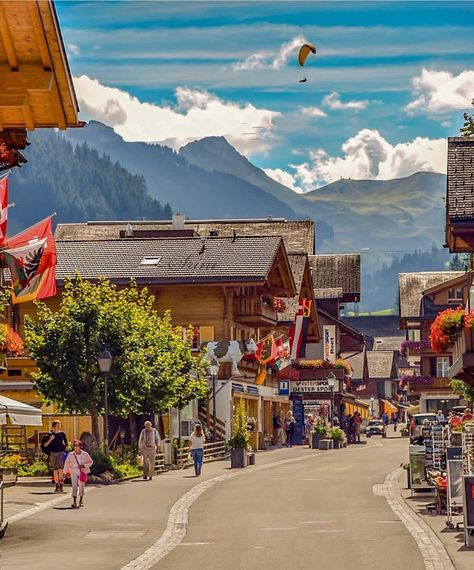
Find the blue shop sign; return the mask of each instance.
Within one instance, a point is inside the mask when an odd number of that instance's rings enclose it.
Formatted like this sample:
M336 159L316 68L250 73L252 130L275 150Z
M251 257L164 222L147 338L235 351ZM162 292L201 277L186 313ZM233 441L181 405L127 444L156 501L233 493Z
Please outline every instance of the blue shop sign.
M279 382L279 386L278 395L281 396L289 396L290 390L290 384L289 380L280 380Z
M244 392L244 388L243 385L239 384L232 383L232 391L237 392Z
M254 395L259 395L259 388L255 386L248 385L247 388L247 392Z

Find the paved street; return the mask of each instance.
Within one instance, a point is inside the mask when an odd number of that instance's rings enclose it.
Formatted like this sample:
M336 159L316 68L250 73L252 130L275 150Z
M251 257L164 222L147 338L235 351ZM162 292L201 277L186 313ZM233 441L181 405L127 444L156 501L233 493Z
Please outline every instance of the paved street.
M317 452L302 448L283 449L257 454L257 468L211 486L192 504L187 532L180 544L152 567L161 569L186 569L191 564L217 570L222 568L237 569L256 566L263 568L303 567L309 564L332 568L378 568L389 552L396 555L398 564L415 570L424 567L418 548L406 528L393 512L384 497L374 495L373 486L384 482L385 477L406 459L406 440L372 438L367 444L333 452ZM241 473L229 470L225 462L206 465L203 478L196 480L190 470L172 472L160 476L150 483L138 481L113 486L90 489L86 507L78 512L69 509L69 499L12 524L1 546L0 569L50 569L52 557L57 567L84 568L84 551L94 562L88 566L100 570L116 570L122 568L157 541L165 528L171 507L182 495L204 479ZM24 498L42 491L34 488L20 488L8 491L11 513L15 508L13 493L22 493ZM151 567L141 564L135 568Z

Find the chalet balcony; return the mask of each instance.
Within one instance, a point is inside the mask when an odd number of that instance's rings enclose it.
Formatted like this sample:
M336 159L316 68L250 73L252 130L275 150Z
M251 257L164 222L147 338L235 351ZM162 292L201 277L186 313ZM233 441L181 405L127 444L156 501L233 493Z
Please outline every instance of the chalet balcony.
M416 382L409 382L409 395L419 395L424 392L451 391L450 382L452 380L448 377L424 377L418 376ZM423 378L427 378L427 382L423 382Z
M463 330L456 340L453 346L453 362L449 372L451 378L457 378L462 380L474 387L474 330L465 328Z
M251 326L261 326L266 324L275 325L277 322L277 312L266 302L262 296L252 296L250 297L238 297L234 298L234 313L236 321Z

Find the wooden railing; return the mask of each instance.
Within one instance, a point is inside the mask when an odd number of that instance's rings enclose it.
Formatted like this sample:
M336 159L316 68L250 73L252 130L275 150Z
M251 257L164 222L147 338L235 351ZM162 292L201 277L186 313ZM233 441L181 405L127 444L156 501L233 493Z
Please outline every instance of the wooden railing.
M155 465L155 471L159 472L165 470L164 455L164 453L160 451L156 454Z
M225 441L219 441L204 444L204 462L208 462L214 460L227 458L229 454ZM192 464L191 449L189 446L176 450L176 464L180 467L185 467Z
M270 320L277 321L277 313L269 306L264 302L262 296L254 296L252 297L238 297L234 298L234 309L237 316L244 317L263 317Z

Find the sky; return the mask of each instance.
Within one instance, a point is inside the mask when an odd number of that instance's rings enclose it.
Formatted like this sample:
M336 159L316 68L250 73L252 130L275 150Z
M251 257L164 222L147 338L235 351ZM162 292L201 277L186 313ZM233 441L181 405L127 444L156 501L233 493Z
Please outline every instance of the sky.
M176 149L191 141L210 136L224 136L242 153L273 177L298 192L305 192L341 178L384 179L403 177L421 170L446 172L446 136L457 136L474 94L474 2L337 2L264 1L236 2L223 0L212 2L102 1L86 2L58 1L56 5L83 120L97 119L109 125L127 141L159 142ZM297 52L306 41L317 46L317 54L309 57L304 68L298 67Z

